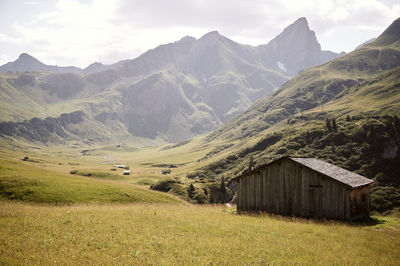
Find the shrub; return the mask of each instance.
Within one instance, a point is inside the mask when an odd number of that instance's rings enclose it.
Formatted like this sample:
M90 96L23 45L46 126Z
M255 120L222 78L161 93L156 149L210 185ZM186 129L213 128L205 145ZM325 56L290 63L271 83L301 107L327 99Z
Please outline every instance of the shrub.
M384 197L385 196L379 195L371 195L371 209L379 212L383 212L394 209L393 208L393 204Z
M204 190L202 190L196 189L193 199L195 201L199 204L202 204L207 203L207 195L205 195Z
M284 154L288 152L288 149L284 147L282 147L278 149L276 153L279 154Z
M170 179L170 178L168 179L164 179L157 182L150 186L150 189L164 192L168 192L172 189L174 184L181 184L181 182L175 179Z
M160 171L161 174L166 175L171 173L171 169L164 169Z

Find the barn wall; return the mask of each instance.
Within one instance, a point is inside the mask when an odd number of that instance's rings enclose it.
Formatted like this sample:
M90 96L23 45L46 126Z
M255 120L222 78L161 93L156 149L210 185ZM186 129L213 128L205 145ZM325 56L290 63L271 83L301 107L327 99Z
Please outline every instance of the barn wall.
M369 185L367 186L352 190L350 194L350 203L351 211L350 209L352 219L355 219L369 216L370 210L370 187Z
M269 165L263 169L252 174L239 179L238 190L238 211L262 211L286 215L293 215L306 217L329 218L345 220L357 217L364 217L369 215L369 186L361 189L352 190L345 185L308 168L300 165L288 159L283 159Z

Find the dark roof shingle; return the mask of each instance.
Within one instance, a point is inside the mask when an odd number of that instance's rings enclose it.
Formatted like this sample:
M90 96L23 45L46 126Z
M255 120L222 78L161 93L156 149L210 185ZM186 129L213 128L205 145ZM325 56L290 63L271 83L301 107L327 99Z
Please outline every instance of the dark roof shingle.
M290 157L288 158L298 163L332 178L340 182L348 185L353 188L369 184L373 182L373 180L367 178L342 168L326 162L319 159L313 158L298 158Z

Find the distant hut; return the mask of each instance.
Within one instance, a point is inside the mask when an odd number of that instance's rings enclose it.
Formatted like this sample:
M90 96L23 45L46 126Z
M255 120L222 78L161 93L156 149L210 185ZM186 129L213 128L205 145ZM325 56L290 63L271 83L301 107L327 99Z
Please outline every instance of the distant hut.
M124 170L123 173L123 175L130 175L130 170Z
M303 158L283 157L235 178L237 182L237 206L238 212L256 212L261 211L285 215L346 220L368 217L370 210L370 186L373 181L362 176L315 158Z

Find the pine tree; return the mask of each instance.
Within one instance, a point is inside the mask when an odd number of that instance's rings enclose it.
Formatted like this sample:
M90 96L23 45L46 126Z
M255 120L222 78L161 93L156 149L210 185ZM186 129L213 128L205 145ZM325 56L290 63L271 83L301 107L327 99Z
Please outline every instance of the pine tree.
M335 119L332 119L332 130L335 132L337 132L337 128L336 121Z
M400 133L400 121L398 117L396 116L398 115L395 115L393 121L394 119L393 125L394 123L394 127L398 133L399 131Z
M351 121L351 119L349 115L346 116L346 121L349 122Z
M222 176L221 180L219 192L220 192L221 200L220 198L220 203L224 203L226 195L227 195L227 192L225 182L225 178L223 177Z
M332 128L331 129L331 124L329 119L326 119L326 127L328 131L329 132L330 132Z
M187 193L188 191L188 196L189 198L193 199L195 195L195 188L192 183L191 183L188 188Z
M368 128L367 134L367 138L370 140L373 140L375 137L375 128L373 124L369 124L371 125Z

